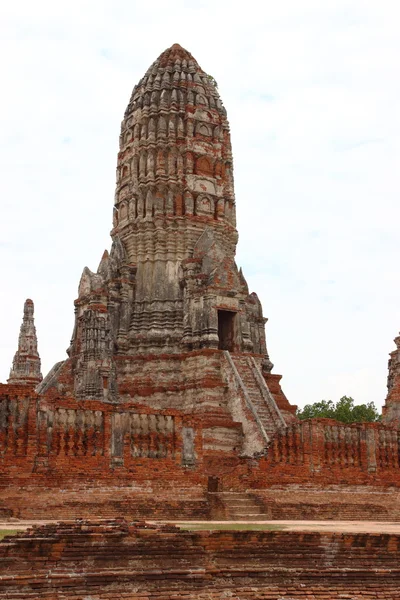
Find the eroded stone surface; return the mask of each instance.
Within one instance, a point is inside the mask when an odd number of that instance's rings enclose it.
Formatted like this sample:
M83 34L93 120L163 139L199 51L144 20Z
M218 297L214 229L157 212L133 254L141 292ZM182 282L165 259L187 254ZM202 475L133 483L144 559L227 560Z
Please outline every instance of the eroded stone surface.
M18 349L14 357L8 381L9 384L25 384L34 387L42 381L41 364L38 350L36 330L34 323L34 305L32 299L27 299L24 305L23 320L20 331L18 343Z

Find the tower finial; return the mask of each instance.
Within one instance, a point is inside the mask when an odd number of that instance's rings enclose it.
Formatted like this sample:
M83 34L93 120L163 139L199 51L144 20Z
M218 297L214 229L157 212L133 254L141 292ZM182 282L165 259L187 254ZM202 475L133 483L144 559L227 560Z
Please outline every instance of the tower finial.
M41 367L40 358L37 347L37 337L34 322L34 305L32 299L27 299L24 304L23 320L20 331L18 345L18 349L14 357L9 379L8 384L21 384L30 385L34 387L42 381Z

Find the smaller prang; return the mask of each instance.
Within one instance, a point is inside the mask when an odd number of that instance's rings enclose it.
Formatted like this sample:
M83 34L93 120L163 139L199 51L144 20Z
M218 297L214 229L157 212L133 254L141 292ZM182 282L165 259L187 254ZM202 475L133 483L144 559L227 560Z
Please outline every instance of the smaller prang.
M36 330L34 323L34 304L31 299L27 299L24 304L23 320L20 331L18 343L18 349L14 357L13 362L8 381L8 384L29 385L35 388L43 379L41 372L41 363L38 348Z

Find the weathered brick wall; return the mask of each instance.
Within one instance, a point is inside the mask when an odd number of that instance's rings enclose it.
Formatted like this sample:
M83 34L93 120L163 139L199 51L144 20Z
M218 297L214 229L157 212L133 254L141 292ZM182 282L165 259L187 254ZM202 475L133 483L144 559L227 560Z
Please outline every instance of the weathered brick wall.
M199 413L165 403L160 410L130 395L119 405L97 401L79 401L67 396L37 395L26 386L0 386L0 514L32 518L68 518L93 515L114 516L120 514L138 518L153 516L177 518L207 518L211 515L207 494L209 478L214 478L220 491L248 491L252 493L273 488L296 485L301 488L338 485L343 492L334 511L332 503L326 511L313 500L302 499L304 503L288 502L286 507L265 505L265 510L273 518L306 518L310 515L341 518L349 514L346 490L367 486L384 489L400 488L399 450L399 434L397 430L377 423L346 425L327 419L318 419L296 423L276 437L261 457L245 458L240 456L241 424L233 421L226 407L217 405L210 379ZM377 509L378 504L368 500L370 518L386 514L391 518L399 519L396 499L391 510ZM148 376L145 369L140 376L143 382Z
M202 487L193 485L188 482L185 488L184 482L157 486L152 481L130 482L122 482L117 480L93 483L94 482L75 481L69 485L62 481L57 481L52 485L50 481L37 480L33 485L7 485L0 490L0 517L5 518L11 517L32 520L90 518L94 516L101 518L123 517L141 519L150 517L154 519L195 519L206 520L210 518L210 510L207 497Z
M118 406L96 401L77 402L72 398L40 397L25 386L0 386L0 515L27 518L71 518L96 514L104 517L121 515L142 518L151 514L163 518L178 518L183 517L208 518L209 510L206 496L207 480L202 470L193 466L202 460L202 422L176 410L153 411L148 407L127 402Z
M127 403L117 406L94 401L77 402L73 399L58 399L50 403L39 399L32 391L29 396L24 389L24 396L8 393L0 397L0 472L3 478L25 476L29 474L50 473L54 476L70 478L79 473L86 475L90 473L99 478L114 477L120 467L120 474L134 471L137 477L144 464L147 473L164 471L180 473L182 467L190 467L198 473L220 477L224 488L264 487L277 482L297 483L318 482L348 484L399 485L399 431L377 423L346 425L327 419L316 419L297 423L273 439L264 456L252 459L242 459L229 449L240 434L240 424L232 422L226 417L215 420L185 414L174 409L154 411L148 408ZM218 434L222 438L218 445Z
M240 599L299 600L369 599L394 600L400 598L400 582L399 555L400 539L399 535L314 533L271 531L180 532L171 527L160 528L118 521L63 523L41 527L5 540L0 544L0 598L75 598L97 600L114 598L176 600L236 598Z
M377 423L367 423L347 425L328 419L313 419L290 426L282 433L275 437L262 456L252 459L241 460L226 456L223 458L211 453L204 454L204 469L207 474L220 478L220 490L225 491L267 489L272 486L296 484L302 486L336 485L353 488L357 486L375 486L383 488L398 488L400 484L399 458L400 454L399 433L396 429Z
M264 377L268 387L279 409L283 415L287 423L292 423L297 422L296 411L298 406L290 404L281 387L280 383L282 376L278 374L264 373Z
M192 444L184 449L182 443L182 429L192 425L190 418L174 409L154 411L128 403L118 406L95 401L76 402L73 398L58 398L50 401L24 389L22 393L13 386L0 386L0 472L3 477L10 475L17 477L29 474L49 473L57 477L71 477L75 474L92 474L100 477L114 475L113 467L122 467L126 470L139 467L150 458L154 469L160 469L160 463L167 470L192 463L197 455L201 453L201 436L194 436ZM201 434L201 421L195 427Z
M399 474L399 465L400 447L398 430L376 423L360 423L348 425L329 419L314 419L300 422L287 428L285 432L275 437L261 466L268 479L280 472L280 481L297 481L303 483L307 481L346 484L398 485L400 481Z
M260 509L267 518L273 520L324 520L328 519L339 520L349 520L400 521L400 491L388 488L368 486L312 485L299 485L294 484L283 486L273 486L268 489L249 491L248 496Z

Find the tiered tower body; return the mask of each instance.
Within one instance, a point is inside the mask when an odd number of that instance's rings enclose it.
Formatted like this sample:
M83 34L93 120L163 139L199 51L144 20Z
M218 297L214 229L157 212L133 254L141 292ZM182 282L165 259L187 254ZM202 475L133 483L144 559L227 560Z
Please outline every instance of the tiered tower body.
M32 299L27 299L24 305L23 320L20 331L18 343L18 349L15 354L8 382L9 384L28 385L35 387L42 381L41 367L41 363L38 351L36 329L34 323L34 305Z
M229 129L225 111L214 84L188 52L176 45L161 55L134 89L122 123L118 161L113 235L121 240L128 262L135 265L135 294L129 326L127 348L142 352L178 352L183 348L218 347L218 328L216 312L211 309L210 286L216 288L211 295L237 294L240 287L237 271L231 274L232 280L219 281L221 274L234 270L233 263L237 239L232 171L232 159ZM227 264L202 265L202 255L213 248ZM248 349L252 347L248 331L244 331L244 344Z

